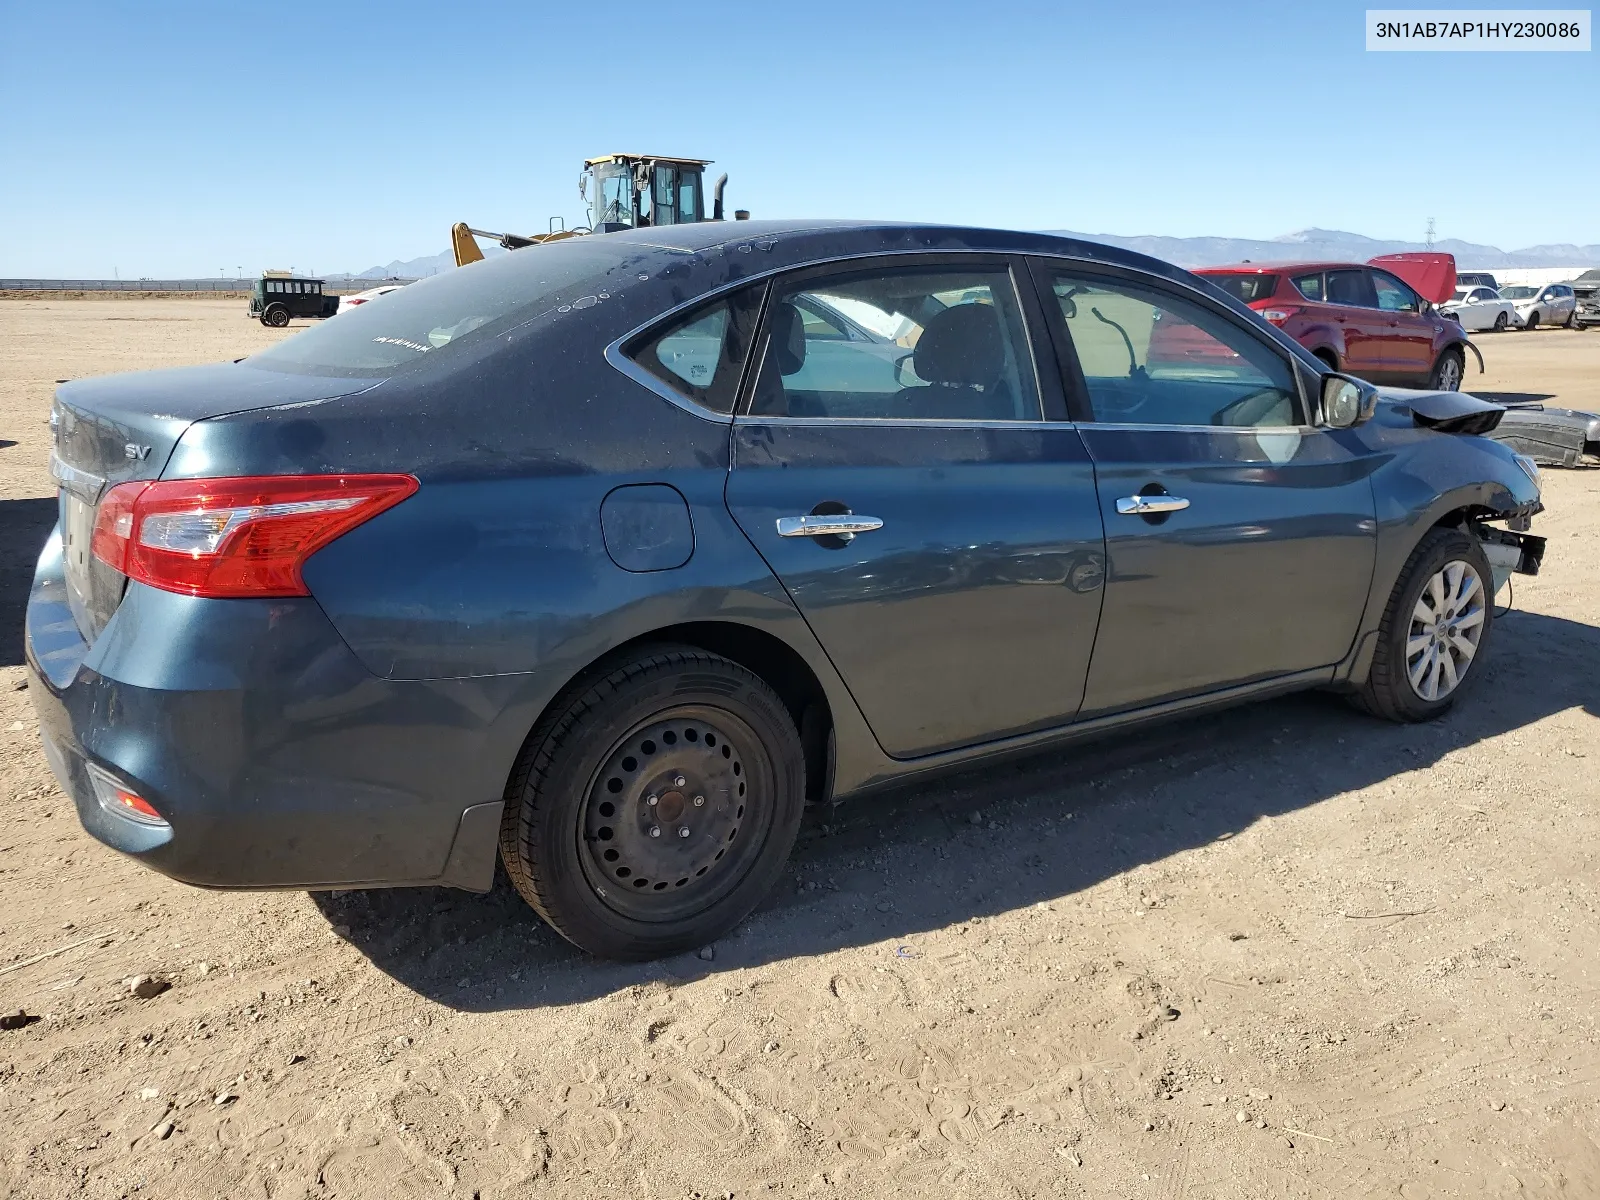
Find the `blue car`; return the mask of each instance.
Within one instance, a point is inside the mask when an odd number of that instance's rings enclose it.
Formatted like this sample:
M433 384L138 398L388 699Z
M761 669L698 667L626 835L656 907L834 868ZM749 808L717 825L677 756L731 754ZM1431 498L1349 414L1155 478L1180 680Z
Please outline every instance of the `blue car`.
M986 759L1294 689L1331 688L1390 720L1423 721L1448 709L1478 673L1493 631L1493 594L1511 571L1536 571L1544 543L1525 531L1540 508L1538 468L1487 437L1504 410L1461 394L1380 391L1330 370L1223 292L1174 267L1128 252L1040 235L886 224L738 222L598 234L515 252L427 280L235 363L89 379L60 387L53 411L61 519L40 558L27 613L27 653L47 756L91 835L177 879L214 888L491 887L497 859L530 905L568 940L599 955L648 958L705 944L745 917L779 878L806 806Z

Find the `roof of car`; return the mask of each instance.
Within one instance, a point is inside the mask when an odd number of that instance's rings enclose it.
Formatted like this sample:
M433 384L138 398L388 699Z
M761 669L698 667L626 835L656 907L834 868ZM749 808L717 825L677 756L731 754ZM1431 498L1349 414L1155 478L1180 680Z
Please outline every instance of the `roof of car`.
M1237 274L1260 273L1279 273L1291 271L1310 271L1332 269L1360 269L1373 264L1344 261L1297 260L1291 261L1251 262L1200 267L1192 268L1195 274L1233 273Z
M821 219L815 220L713 221L634 229L593 236L624 243L686 253L747 244L755 251L773 252L822 239L851 241L860 234L861 254L890 251L953 250L999 253L1034 253L1086 258L1165 274L1186 273L1171 263L1102 243L1029 231L877 220Z

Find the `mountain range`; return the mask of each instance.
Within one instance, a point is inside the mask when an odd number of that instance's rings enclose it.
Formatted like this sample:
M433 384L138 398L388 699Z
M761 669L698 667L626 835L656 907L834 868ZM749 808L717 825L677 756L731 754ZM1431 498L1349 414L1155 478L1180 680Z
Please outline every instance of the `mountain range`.
M1363 262L1377 255L1427 250L1426 243L1369 238L1355 233L1312 228L1265 240L1215 237L1178 238L1155 235L1124 236L1047 229L1046 233L1114 245L1191 268L1243 261L1306 260L1318 259ZM1549 244L1510 251L1454 239L1434 242L1433 250L1453 254L1462 269L1556 268L1600 265L1600 245ZM451 251L375 266L353 275L329 276L334 279L420 278L449 269L455 264ZM504 253L497 245L484 245L485 254Z
M1378 255L1429 250L1427 243L1370 238L1354 233L1312 228L1265 240L1210 237L1177 238L1151 235L1137 236L1080 233L1064 230L1045 231L1053 234L1109 244L1159 258L1184 267L1202 267L1243 261L1320 260L1364 262ZM1437 240L1430 249L1452 254L1462 269L1553 268L1600 265L1600 244L1581 245L1565 244L1540 245L1512 251L1454 239Z

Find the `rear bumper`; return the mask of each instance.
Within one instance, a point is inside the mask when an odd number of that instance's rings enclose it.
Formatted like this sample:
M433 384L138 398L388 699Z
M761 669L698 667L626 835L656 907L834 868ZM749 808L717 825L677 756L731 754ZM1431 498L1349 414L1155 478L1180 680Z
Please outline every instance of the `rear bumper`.
M431 884L487 891L492 882L508 751L495 718L506 706L490 680L388 682L366 672L312 600L203 600L134 585L92 648L82 640L67 605L57 532L41 556L27 611L26 653L46 756L90 835L177 880L214 888L294 888ZM144 824L101 807L88 778L90 762L111 773L154 806L169 823L166 827Z

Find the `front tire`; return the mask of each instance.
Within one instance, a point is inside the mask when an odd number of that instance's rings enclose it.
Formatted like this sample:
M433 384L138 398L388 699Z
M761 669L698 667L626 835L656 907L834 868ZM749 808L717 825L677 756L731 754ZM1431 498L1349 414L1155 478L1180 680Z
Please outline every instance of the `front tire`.
M1434 366L1429 379L1429 389L1437 391L1458 391L1464 375L1464 354L1459 348L1450 347L1443 352Z
M1479 541L1458 529L1437 528L1429 532L1413 552L1391 594L1380 625L1378 643L1366 684L1351 698L1358 707L1375 716L1404 724L1431 720L1448 711L1475 677L1489 645L1493 622L1492 572Z
M690 647L662 647L630 659L567 693L529 736L508 784L501 836L502 861L516 890L557 932L579 947L602 957L645 960L703 946L741 922L775 885L798 834L805 796L804 755L796 726L776 693L755 674L730 660Z
M1538 327L1540 319L1539 313L1536 311L1530 314L1523 326L1525 330L1533 330Z

